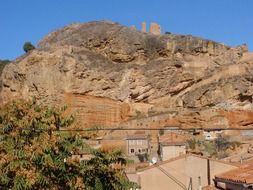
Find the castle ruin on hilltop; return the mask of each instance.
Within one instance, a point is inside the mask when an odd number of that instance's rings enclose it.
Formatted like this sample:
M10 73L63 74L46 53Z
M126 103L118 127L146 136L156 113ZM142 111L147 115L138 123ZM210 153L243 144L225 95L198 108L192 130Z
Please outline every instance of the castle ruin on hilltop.
M161 33L161 26L158 24L154 22L153 22L150 24L149 33L151 33L155 35L160 35ZM146 28L147 28L146 22L142 22L141 27L141 32L147 32Z

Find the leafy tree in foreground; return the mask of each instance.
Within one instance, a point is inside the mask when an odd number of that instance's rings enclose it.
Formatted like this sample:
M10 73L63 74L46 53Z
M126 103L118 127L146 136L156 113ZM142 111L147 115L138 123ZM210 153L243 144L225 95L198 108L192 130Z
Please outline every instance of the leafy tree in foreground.
M34 102L29 102L17 101L0 107L0 189L26 190L27 189L51 189L55 190L82 189L128 189L134 185L125 179L122 170L113 168L114 163L125 164L125 160L122 156L120 152L116 151L109 153L103 152L99 150L94 150L84 144L80 137L60 130L73 124L73 116L64 116L64 112L65 108L51 108L43 106L39 106ZM82 152L89 153L92 159L81 161L74 159L71 155Z
M25 42L23 46L23 49L26 53L36 48L31 44L33 43L30 42Z
M122 170L118 169L114 168L117 167L123 164L126 164L126 160L122 157L122 153L118 150L110 152L106 152L97 150L93 150L93 157L89 160L84 160L81 164L81 169L82 167L81 173L84 180L85 178L85 183L86 187L89 187L87 189L109 190L124 189L128 190L131 188L137 188L136 184L128 181L125 176ZM113 166L115 167L110 167Z

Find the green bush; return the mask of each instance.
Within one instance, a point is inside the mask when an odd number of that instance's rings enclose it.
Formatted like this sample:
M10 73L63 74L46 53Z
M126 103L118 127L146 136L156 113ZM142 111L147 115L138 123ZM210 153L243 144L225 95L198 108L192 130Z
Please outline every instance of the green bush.
M229 138L225 136L220 135L216 138L218 139L215 139L214 144L215 142L215 147L219 153L221 151L226 151L232 144L233 143L229 142Z
M217 156L217 150L215 146L214 142L208 141L207 142L203 142L203 147L205 152L208 153L209 156Z
M142 154L137 154L138 158L140 162L148 161L148 154L146 153Z
M188 139L187 142L188 145L191 150L195 150L197 145L196 146L197 143L195 139L194 138L192 139Z
M166 31L165 34L168 35L173 34L170 32Z
M23 46L23 49L26 53L36 48L31 44L33 43L30 42L25 42Z

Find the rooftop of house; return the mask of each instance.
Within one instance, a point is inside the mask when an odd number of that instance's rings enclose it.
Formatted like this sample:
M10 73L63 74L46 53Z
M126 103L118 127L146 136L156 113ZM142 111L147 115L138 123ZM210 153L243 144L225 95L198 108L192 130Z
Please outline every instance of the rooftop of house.
M253 184L253 162L251 163L245 164L242 166L238 168L215 176L215 180L217 181L228 182L244 184L250 185L248 184Z
M165 146L180 145L184 145L186 142L187 137L184 135L171 132L167 133L163 135L159 136L159 143Z
M210 160L210 169L211 179L213 179L215 175L238 167L234 164L201 156L190 154L185 154L177 157L173 158L144 167L136 169L136 173L132 172L126 172L130 180L138 180L140 185L145 189L156 189L157 185L159 185L160 189L167 189L165 187L171 187L171 189L182 189L181 186L179 188L177 181L182 184L187 188L190 178L192 178L192 185L193 189L197 189L199 184L198 177L201 176L201 183L206 190L211 190L214 185L211 181L211 186L206 186L208 185L207 174L207 160ZM168 178L168 175L173 177ZM177 182L174 182L175 178ZM137 179L139 175L139 180Z
M145 131L136 131L135 133L131 134L129 134L126 138L126 140L143 140L148 139L148 136Z
M173 158L163 161L159 162L154 165L153 164L151 165L145 166L147 167L142 167L137 169L138 171L139 172L140 172L151 169L157 166L161 166L168 163L174 162L174 161L187 158L187 157L198 158L206 160L209 159L207 160L213 161L218 163L222 163L224 164L233 166L238 168L239 167L238 164L234 163L226 162L227 161L218 160L210 158L207 157L194 154L193 154L187 153L189 154L184 154L177 157Z

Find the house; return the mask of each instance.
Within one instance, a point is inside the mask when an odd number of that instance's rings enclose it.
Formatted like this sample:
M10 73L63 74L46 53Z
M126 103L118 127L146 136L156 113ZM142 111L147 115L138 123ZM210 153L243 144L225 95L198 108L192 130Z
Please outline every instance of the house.
M128 179L135 179L136 182L139 182L142 190L155 190L153 189L165 190L169 189L174 190L190 189L194 190L201 187L205 187L205 189L211 189L214 187L214 183L212 180L217 174L229 171L229 170L238 168L233 164L200 156L190 154L186 154L178 157L151 165L142 169L137 170L135 173L127 173Z
M147 153L147 155L150 151L150 140L148 136L145 132L141 131L138 131L131 135L128 135L126 139L127 151L128 156L134 156L139 154L143 154Z
M239 168L220 174L216 175L214 181L216 188L224 190L252 190L253 188L253 163L249 164L247 164L242 166Z
M167 133L158 137L159 146L159 150L160 156L162 160L167 160L172 158L177 157L181 155L186 154L186 138L184 135L171 132L170 132L168 133Z

